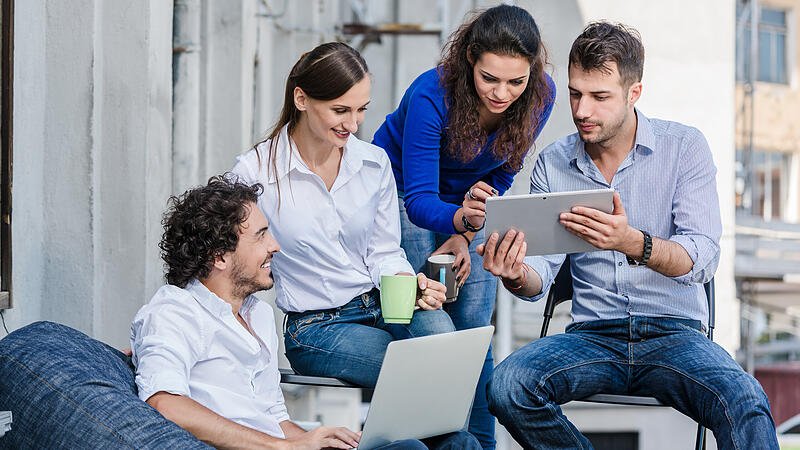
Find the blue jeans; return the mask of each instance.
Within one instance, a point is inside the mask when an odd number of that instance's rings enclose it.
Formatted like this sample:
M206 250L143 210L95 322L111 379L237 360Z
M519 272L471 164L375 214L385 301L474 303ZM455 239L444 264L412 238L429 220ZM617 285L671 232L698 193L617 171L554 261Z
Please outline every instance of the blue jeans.
M316 376L336 377L364 387L375 387L387 347L390 341L455 331L450 318L441 310L430 311L416 310L410 324L385 324L381 315L379 291L374 289L355 298L341 307L330 309L287 314L287 324L284 332L286 355L293 369L300 374Z
M164 448L211 449L138 398L131 360L120 352L69 327L49 322L38 322L15 331L0 341L0 410L10 410L13 414L12 429L0 439L0 449L39 448L107 449L124 448L147 449Z
M483 269L483 260L475 251L476 247L485 241L484 231L480 231L476 235L469 247L471 263L471 273L459 293L457 301L444 305L443 309L448 313L457 330L461 330L490 325L495 303L497 278ZM401 247L405 250L407 258L417 272L424 272L428 256L452 236L426 230L410 223L401 198L399 204L401 227ZM495 419L489 412L486 396L486 386L491 376L494 365L492 349L490 345L477 386L469 423L469 431L477 437L484 449L493 449L496 444L494 436Z
M663 318L630 317L625 319L589 321L568 325L566 333L547 337L532 342L508 357L496 368L489 386L489 408L524 448L570 449L591 448L591 444L563 414L559 405L600 393L651 396L687 415L713 432L719 449L778 449L776 433L767 398L759 383L739 366L723 348L709 340L700 329L699 321Z
M478 450L481 448L476 438L469 433L462 431L424 439L422 441L413 439L398 441L377 448L376 450L425 450L429 449L440 450Z

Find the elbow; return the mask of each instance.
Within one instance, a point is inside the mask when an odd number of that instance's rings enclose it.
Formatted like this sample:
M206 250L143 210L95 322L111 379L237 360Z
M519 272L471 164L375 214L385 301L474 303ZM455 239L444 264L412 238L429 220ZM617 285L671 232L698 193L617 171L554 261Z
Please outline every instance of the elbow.
M181 396L179 395L171 394L164 391L160 391L147 399L146 403L155 409L168 420L177 423L177 419L180 415L178 412L178 406L176 400Z

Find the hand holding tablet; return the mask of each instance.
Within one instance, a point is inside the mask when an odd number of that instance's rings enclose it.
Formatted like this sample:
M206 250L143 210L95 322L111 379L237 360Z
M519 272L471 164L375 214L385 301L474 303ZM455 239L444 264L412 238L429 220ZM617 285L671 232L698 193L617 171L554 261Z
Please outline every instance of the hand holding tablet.
M592 242L601 243L602 236L588 228L576 225L573 221L577 216L571 211L575 206L593 209L608 214L614 212L614 189L600 189L596 190L575 191L539 194L516 195L501 197L491 197L486 199L486 235L488 240L492 233L498 233L500 241L511 228L527 236L526 255L541 255L595 251L602 249L577 236L585 232ZM567 213L562 219L562 213Z

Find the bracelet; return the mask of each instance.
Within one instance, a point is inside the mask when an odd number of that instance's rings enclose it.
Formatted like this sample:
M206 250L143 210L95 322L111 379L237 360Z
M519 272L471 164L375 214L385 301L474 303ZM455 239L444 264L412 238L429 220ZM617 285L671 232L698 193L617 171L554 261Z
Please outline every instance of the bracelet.
M467 231L472 232L477 232L483 229L485 225L485 219L483 223L480 227L474 227L466 218L462 212L462 219L461 217L462 224Z
M652 239L651 235L647 232L643 230L638 230L643 234L644 240L642 257L639 263L632 258L626 255L627 261L630 266L645 266L648 264L652 251Z
M471 240L464 234L457 234L462 237L466 240L468 248L471 243Z
M506 282L506 281L502 276L501 279L502 283L506 289L513 290L518 290L522 288L525 284L526 282L526 276L528 269L529 266L527 264L523 264L523 275L522 280L519 286L513 287L515 286L509 286Z

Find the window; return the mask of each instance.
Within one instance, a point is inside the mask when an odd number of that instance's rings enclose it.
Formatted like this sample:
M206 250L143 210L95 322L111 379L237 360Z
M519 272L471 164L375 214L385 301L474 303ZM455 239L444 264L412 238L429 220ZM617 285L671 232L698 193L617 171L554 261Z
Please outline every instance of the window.
M758 66L757 81L784 84L788 84L788 65L787 38L788 34L787 21L787 11L765 7L760 7L758 34ZM737 79L743 81L748 79L750 68L750 35L751 25L748 14L742 14L748 6L740 4L737 13L738 20L746 22L738 24L741 32L737 34L737 57L741 61L737 66Z
M789 153L762 151L754 150L748 161L745 160L747 153L737 149L736 156L736 207L767 220L783 220L788 208L790 180L793 154ZM749 192L745 192L745 184L749 181L751 187ZM747 181L748 166L750 177Z

